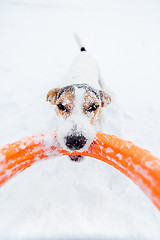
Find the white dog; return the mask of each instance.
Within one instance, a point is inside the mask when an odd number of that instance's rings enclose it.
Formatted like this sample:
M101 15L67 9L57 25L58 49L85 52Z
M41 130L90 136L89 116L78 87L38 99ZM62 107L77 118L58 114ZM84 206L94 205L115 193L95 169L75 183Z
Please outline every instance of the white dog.
M58 116L59 120L59 126L57 135L59 142L63 148L68 151L73 151L75 150L81 152L88 149L91 143L94 139L96 132L97 122L99 118L103 107L106 107L111 101L111 97L101 89L101 85L99 71L96 63L93 59L86 51L85 47L81 43L80 39L76 37L77 42L80 48L80 53L75 59L72 64L70 69L65 79L65 83L61 86L59 88L55 88L49 91L47 95L47 99L51 104L56 106L55 111ZM82 156L78 155L70 156L70 160L78 161L82 159Z

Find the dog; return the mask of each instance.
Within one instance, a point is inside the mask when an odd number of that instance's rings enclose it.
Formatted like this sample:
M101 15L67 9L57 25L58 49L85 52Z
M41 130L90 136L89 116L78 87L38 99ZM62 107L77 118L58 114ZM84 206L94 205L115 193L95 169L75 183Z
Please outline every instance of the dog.
M97 123L103 108L107 106L111 101L110 95L103 90L99 72L97 65L94 59L89 55L80 39L77 35L75 38L79 47L80 51L79 55L75 59L72 64L70 69L65 77L65 83L58 87L53 89L48 92L46 100L50 102L53 105L55 105L55 110L58 117L59 126L57 136L59 142L63 149L71 152L77 150L75 151L81 152L87 150L94 139L96 133L97 127ZM80 161L83 157L80 155L68 155L72 161Z

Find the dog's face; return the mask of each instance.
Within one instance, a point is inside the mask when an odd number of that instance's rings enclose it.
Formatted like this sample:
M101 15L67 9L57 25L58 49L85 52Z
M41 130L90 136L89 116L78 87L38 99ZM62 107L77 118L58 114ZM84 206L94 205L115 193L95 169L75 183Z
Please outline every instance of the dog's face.
M68 151L73 151L75 150L81 152L88 149L95 136L96 130L96 124L102 111L102 107L106 106L110 103L111 99L109 95L103 91L99 91L94 89L86 84L74 84L74 85L63 87L65 88L56 88L48 92L47 97L47 101L50 101L51 104L56 106L55 110L57 115L59 118L59 126L57 136L60 143L63 148Z

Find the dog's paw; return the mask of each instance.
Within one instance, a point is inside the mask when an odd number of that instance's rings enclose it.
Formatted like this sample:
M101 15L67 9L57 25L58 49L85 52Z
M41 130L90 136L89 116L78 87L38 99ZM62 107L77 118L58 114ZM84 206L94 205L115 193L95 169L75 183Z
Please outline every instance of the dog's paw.
M84 158L84 157L80 155L69 155L70 160L77 162L79 162L85 159Z

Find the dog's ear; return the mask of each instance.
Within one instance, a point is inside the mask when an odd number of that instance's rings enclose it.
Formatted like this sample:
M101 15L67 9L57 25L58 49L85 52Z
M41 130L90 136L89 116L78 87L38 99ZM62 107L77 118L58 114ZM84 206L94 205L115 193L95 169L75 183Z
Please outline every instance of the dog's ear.
M101 103L101 107L106 107L109 103L110 105L111 99L111 98L109 94L108 94L104 91L100 90L99 93L100 91Z
M56 103L56 98L58 91L59 93L60 88L56 88L51 90L50 90L47 95L46 100L47 101L48 101L53 105L57 104Z

